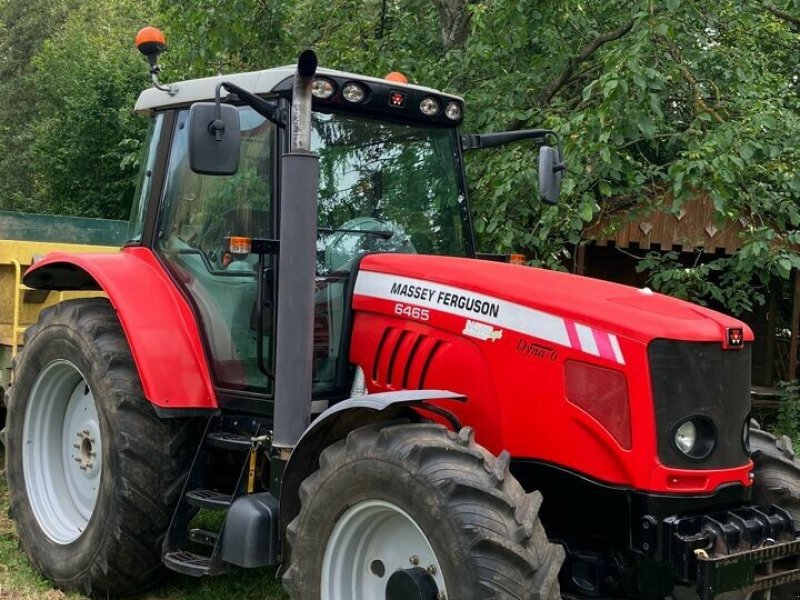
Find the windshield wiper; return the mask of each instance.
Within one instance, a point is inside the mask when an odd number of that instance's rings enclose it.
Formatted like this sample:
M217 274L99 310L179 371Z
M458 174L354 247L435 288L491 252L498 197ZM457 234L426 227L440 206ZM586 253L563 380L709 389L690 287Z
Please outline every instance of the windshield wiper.
M318 232L325 233L347 233L354 234L373 235L385 240L391 239L394 235L394 231L384 230L373 230L351 229L318 228Z

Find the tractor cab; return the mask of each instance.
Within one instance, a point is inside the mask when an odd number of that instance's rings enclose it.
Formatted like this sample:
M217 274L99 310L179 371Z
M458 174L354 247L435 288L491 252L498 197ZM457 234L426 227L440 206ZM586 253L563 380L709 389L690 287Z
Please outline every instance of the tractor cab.
M149 245L164 263L193 306L199 318L220 399L252 398L272 395L276 254L258 240L276 240L281 207L279 173L280 158L289 149L291 69L280 68L254 73L180 83L172 95L156 90L145 90L136 108L152 118L133 214L131 244ZM475 255L461 159L458 129L463 109L460 99L397 81L381 80L321 69L314 78L310 150L320 156L318 208L313 390L316 398L346 397L350 392L343 330L351 270L363 254L371 252L405 252L467 257ZM248 88L272 108L269 119L232 93L220 99L238 113L238 163L233 174L201 174L192 169L190 146L192 112L187 105L212 99L223 80Z

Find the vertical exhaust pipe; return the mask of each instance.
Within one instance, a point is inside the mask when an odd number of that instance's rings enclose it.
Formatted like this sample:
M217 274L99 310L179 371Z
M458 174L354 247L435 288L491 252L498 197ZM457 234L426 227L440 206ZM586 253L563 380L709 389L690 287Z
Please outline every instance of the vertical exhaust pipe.
M286 460L309 423L311 411L314 309L316 265L317 221L317 202L319 182L319 156L310 152L311 128L312 81L318 64L314 51L306 50L300 54L294 79L291 113L291 150L281 158L281 176L278 279L274 417L272 446L279 458Z

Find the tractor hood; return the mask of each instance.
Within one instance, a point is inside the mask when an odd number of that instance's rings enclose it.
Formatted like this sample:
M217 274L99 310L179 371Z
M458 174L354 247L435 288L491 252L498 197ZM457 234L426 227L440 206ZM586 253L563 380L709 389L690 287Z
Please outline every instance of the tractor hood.
M623 336L646 344L657 338L691 341L718 341L725 344L731 329L741 329L745 341L753 341L752 332L744 323L718 312L651 291L572 274L495 262L461 258L398 254L373 254L362 258L355 290L357 296L368 296L442 311L497 327L524 332L566 345L587 328Z

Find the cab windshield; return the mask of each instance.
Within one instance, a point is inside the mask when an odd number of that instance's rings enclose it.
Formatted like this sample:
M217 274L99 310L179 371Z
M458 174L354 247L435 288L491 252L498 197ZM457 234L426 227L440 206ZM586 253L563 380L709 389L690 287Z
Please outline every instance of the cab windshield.
M317 112L313 117L312 149L320 154L319 226L315 297L314 364L314 393L318 397L346 392L343 387L345 291L351 266L361 254L372 251L417 253L463 256L467 253L467 234L455 130L408 125ZM229 176L202 175L191 171L188 158L188 110L177 113L159 214L156 248L194 302L210 351L216 384L226 390L271 394L271 383L264 373L271 365L273 316L268 308L259 321L257 255L233 252L229 247L230 237L275 238L276 171L281 137L279 128L247 107L240 108L241 158L237 173ZM273 256L266 256L266 267L272 267Z
M320 155L319 225L320 274L347 269L354 259L362 253L372 251L417 253L458 256L466 256L468 235L463 214L464 196L461 187L455 129L435 128L368 119L347 115L316 112L313 116L312 150Z

